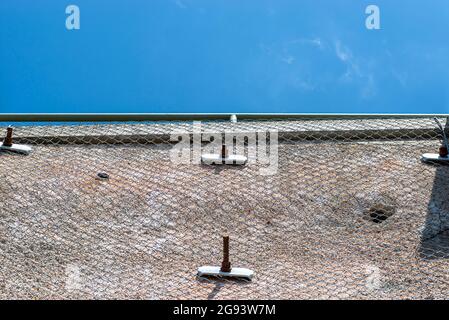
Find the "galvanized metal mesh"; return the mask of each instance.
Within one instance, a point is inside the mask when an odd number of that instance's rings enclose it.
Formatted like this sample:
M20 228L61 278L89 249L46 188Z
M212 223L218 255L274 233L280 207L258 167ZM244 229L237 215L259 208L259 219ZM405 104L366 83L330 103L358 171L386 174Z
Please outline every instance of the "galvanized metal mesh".
M181 132L193 133L195 126L192 122L79 123L63 124L14 123L14 143L30 145L34 150L29 156L0 151L0 298L61 299L89 298L189 299L446 299L449 288L449 167L441 164L426 164L420 160L422 153L439 152L441 133L430 118L337 119L303 119L255 121L202 121L200 131L220 137L225 133L251 136L254 132L267 133L267 154L272 152L277 161L274 172L262 171L274 163L274 157L264 164L258 156L245 166L205 165L194 159L191 163L173 161L172 153L178 142L171 135ZM205 278L196 276L198 267L205 265L220 266L222 258L222 237L227 233L230 237L230 255L232 266L249 268L255 272L252 281L221 278ZM251 156L252 142L249 138L242 152ZM277 154L270 147L277 135ZM110 179L101 179L97 173L106 173ZM210 147L203 141L201 154ZM191 156L195 153L192 137ZM4 132L7 124L3 123L0 132ZM233 152L229 141L225 145Z

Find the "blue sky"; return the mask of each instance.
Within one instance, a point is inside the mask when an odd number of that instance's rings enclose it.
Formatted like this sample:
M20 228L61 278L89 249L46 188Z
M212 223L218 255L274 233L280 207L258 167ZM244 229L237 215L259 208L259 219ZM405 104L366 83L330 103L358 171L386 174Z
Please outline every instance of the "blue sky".
M245 113L249 112L290 113L449 113L449 2L445 0L371 0L312 0L294 1L248 0L244 1L224 0L73 0L69 2L58 0L1 0L0 5L0 113L39 112L112 112L187 113L206 112ZM79 5L81 13L81 30L68 31L65 27L65 7L71 4ZM381 12L381 30L366 30L365 25L365 7L370 4L379 5Z

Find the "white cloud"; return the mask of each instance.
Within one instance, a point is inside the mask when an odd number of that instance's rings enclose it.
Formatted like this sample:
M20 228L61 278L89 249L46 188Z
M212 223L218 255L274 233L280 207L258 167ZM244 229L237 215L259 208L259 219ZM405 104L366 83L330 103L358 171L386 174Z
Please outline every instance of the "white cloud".
M295 59L292 55L288 55L288 56L282 58L281 60L286 63L288 64L292 64L295 60Z
M175 3L179 8L183 9L187 8L187 7L182 0L176 0Z
M341 61L346 62L350 62L351 59L352 61L352 54L350 50L346 47L342 45L340 41L337 41L335 45L336 53L337 56Z
M295 44L308 45L321 49L325 48L324 47L324 43L320 38L316 37L317 38L301 38L293 40L288 42L288 44Z
M404 72L400 72L394 69L393 68L392 73L393 77L400 83L402 87L406 87L407 86L408 78L408 74Z
M362 98L367 99L374 97L377 93L377 88L374 76L373 74L361 69L366 64L360 63L360 59L356 59L350 49L342 44L338 39L335 43L335 53L338 59L346 65L346 70L344 74L340 77L340 81L347 83L354 83L360 87L360 94Z
M311 83L308 81L298 78L293 82L293 85L298 88L303 90L304 91L311 91L315 90L315 86Z
M377 93L377 88L375 83L374 78L372 74L369 75L363 79L365 82L362 87L361 92L362 98L367 99L374 97Z

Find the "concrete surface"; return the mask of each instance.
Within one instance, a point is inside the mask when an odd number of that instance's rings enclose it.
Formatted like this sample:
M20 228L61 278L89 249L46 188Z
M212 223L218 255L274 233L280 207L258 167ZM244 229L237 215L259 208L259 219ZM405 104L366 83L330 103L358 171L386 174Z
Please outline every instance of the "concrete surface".
M392 299L396 298L446 299L449 288L449 269L448 215L449 167L428 165L420 161L421 154L434 151L439 145L437 140L341 140L316 141L285 139L279 146L279 167L277 175L260 176L261 163L240 167L216 167L194 164L178 164L167 161L172 146L166 143L86 144L35 144L31 156L0 153L0 298L63 299L81 298L196 299ZM198 266L219 265L221 261L221 235L230 234L230 257L233 265L255 270L252 282L205 279L196 277ZM95 179L98 172L109 173L109 180ZM19 135L27 135L26 128Z

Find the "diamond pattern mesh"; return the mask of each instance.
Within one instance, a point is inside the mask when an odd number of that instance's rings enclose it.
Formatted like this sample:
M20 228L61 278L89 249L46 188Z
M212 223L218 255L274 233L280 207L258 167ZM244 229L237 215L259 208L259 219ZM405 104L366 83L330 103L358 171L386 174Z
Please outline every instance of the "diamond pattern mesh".
M226 132L247 135L257 132L277 131L276 171L264 175L260 169L269 166L256 158L244 166L219 166L173 161L171 154L177 142L176 132L193 132L193 122L157 122L44 124L14 123L14 143L30 145L34 151L27 156L6 151L0 152L0 298L61 299L93 298L185 299L445 299L449 288L447 272L449 265L449 166L437 163L422 163L422 153L437 152L443 136L431 118L332 119L327 118L256 121L207 121L201 123L201 131L220 136ZM204 265L220 266L222 257L222 236L226 234L230 235L230 255L232 266L249 268L255 272L252 281L224 278L197 277L197 268ZM256 146L249 142L243 152L247 156ZM98 173L106 173L109 178L99 178ZM7 124L2 123L0 130L5 133ZM203 154L209 146L202 142Z

